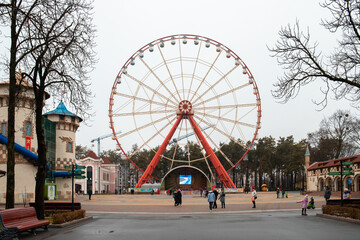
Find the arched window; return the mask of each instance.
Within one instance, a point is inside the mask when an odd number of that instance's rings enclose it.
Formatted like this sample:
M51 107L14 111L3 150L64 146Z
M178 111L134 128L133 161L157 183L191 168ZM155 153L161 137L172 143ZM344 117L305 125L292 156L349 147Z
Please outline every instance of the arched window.
M25 124L25 136L31 136L32 129L32 125L31 122L27 121Z

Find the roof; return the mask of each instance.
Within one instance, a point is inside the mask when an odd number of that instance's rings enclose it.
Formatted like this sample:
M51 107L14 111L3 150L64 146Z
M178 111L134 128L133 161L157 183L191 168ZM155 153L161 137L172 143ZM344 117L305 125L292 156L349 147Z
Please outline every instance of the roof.
M21 86L32 89L32 84L24 77L22 77L22 72L20 68L18 72L16 72L16 85L22 84L21 85ZM1 80L0 85L9 85L9 81L2 81ZM50 98L50 94L45 91L44 93L45 95L45 99L46 99Z
M106 157L105 157L102 159L104 164L112 164L112 162Z
M92 151L91 151L84 157L83 158L83 159L87 158L87 157L95 159L100 159L100 157L99 157Z
M339 166L341 161L345 162L347 161L351 161L355 163L360 163L360 155L353 155L355 156L351 156L343 158L331 160L326 161L322 162L316 162L311 165L308 169L309 170L315 170L319 169L332 167Z
M62 100L61 100L59 104L56 109L53 110L42 115L64 115L69 116L76 117L80 119L81 122L82 120L82 119L68 110Z

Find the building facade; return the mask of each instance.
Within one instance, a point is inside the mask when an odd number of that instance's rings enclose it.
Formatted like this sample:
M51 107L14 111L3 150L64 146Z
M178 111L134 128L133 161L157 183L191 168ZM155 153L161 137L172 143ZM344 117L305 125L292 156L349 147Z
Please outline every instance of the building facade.
M15 126L15 141L17 150L15 150L15 203L31 202L35 200L35 191L37 167L37 141L35 125L35 102L32 87L25 79L21 84L18 83L17 88L18 93L16 99ZM62 101L61 101L56 109L44 114L43 123L47 152L48 172L51 173L47 179L48 182L55 182L57 186L57 199L71 199L71 180L65 171L64 165L75 163L75 137L79 124L82 120L77 116L68 111ZM8 128L7 121L9 86L9 82L0 82L0 171L7 171L7 134ZM6 176L0 179L0 203L5 203L6 199ZM63 173L60 177L54 177L58 172ZM50 97L47 93L45 99Z
M122 190L122 184L120 176L121 171L121 167L119 163L112 163L106 158L101 158L96 155L93 151L90 151L84 158L76 160L76 163L81 166L85 166L85 179L75 179L76 191L82 193L87 194L90 188L92 191L92 193L99 194L111 194L118 193L121 188Z
M350 173L352 175L343 175L343 188L346 188L353 192L357 192L360 191L360 155L355 155L344 158L332 160L321 162L316 162L310 165L307 169L307 191L324 191L327 186L331 188L332 191L341 191L341 179L340 175L338 175L341 170L341 161L344 165L343 168L352 169L350 170L343 170L343 172ZM346 162L354 164L345 166Z

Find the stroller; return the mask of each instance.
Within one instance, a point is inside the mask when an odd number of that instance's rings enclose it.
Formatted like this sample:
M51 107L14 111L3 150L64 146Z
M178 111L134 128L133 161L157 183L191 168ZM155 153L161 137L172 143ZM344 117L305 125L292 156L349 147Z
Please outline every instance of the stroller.
M307 206L307 209L315 209L314 199L315 198L311 197L309 202Z

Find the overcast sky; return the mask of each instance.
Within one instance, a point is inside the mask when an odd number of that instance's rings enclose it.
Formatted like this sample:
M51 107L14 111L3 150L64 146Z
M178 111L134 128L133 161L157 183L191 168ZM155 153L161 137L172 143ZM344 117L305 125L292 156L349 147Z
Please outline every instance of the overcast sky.
M108 125L108 105L111 88L117 74L127 59L141 47L154 40L168 35L185 33L205 36L221 42L238 54L247 65L254 76L258 86L262 102L262 126L258 137L271 136L277 138L293 135L296 141L306 138L307 133L317 130L322 119L332 114L338 109L351 109L350 104L344 101L338 102L332 100L324 110L312 103L313 100L321 100L321 94L318 85L310 85L302 89L297 97L285 104L280 103L272 97L271 91L276 80L283 72L276 59L271 57L266 46L273 46L278 38L278 32L282 26L295 23L298 18L302 29L311 31L311 37L313 42L317 41L324 53L329 52L336 42L335 36L331 35L319 25L321 19L329 16L329 12L319 6L319 1L310 0L292 1L279 0L239 1L187 0L179 1L114 1L102 1L96 0L94 9L95 15L94 22L97 27L97 49L99 61L91 75L92 83L92 88L96 96L94 100L94 109L96 113L89 126L82 125L77 135L77 144L91 146L90 140L97 137L110 133ZM101 150L113 149L116 145L112 139L108 138L101 141ZM97 150L96 143L93 149Z
M307 133L317 130L322 119L332 114L338 109L348 109L355 112L350 106L349 102L338 102L331 100L324 110L312 103L313 100L321 100L321 93L318 85L313 84L302 89L297 97L285 104L280 103L272 97L271 91L278 78L283 72L276 59L271 57L266 46L273 46L278 38L278 32L282 26L295 23L298 18L303 31L309 29L312 43L317 41L323 53L330 52L337 39L320 26L321 18L329 17L329 12L319 6L319 1L309 0L262 0L254 1L232 0L217 1L213 0L154 1L136 0L109 0L103 1L95 0L94 7L94 23L97 29L96 48L99 60L90 76L92 83L91 89L95 95L93 101L95 114L87 126L82 124L77 134L77 145L81 145L91 147L90 140L110 133L108 111L109 99L112 86L117 75L123 65L139 48L156 39L175 34L195 34L211 38L223 44L232 50L245 62L253 74L258 86L262 102L262 127L259 133L259 137L270 136L277 138L293 135L296 141L306 138ZM101 141L101 150L115 149L115 141L110 138ZM93 148L96 153L97 147L96 143ZM56 106L47 106L51 109Z

